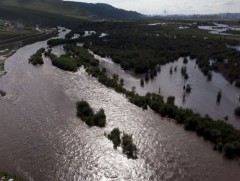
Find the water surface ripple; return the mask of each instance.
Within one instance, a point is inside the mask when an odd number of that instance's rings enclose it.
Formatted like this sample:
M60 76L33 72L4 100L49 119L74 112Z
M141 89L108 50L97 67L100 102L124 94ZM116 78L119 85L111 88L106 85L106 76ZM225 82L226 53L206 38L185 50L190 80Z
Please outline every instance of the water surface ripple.
M78 181L87 180L91 181L102 180L120 181L125 180L202 180L238 180L240 175L239 166L236 162L223 159L221 155L214 152L209 144L191 132L187 132L173 121L162 118L150 110L144 111L132 104L123 96L97 82L95 78L89 77L82 68L76 73L65 72L53 67L48 59L44 58L45 62L44 66L34 67L28 63L28 57L42 47L46 47L46 40L21 48L6 61L6 69L9 73L0 79L0 88L7 92L7 96L0 99L0 169L21 176L27 180L38 181L64 181L69 180ZM120 149L114 150L111 142L104 136L104 132L109 132L116 127L125 132L132 134L133 138L139 149L139 159L135 160L127 159ZM107 126L103 129L94 127L90 128L76 117L75 102L82 99L88 101L95 111L104 107L107 117Z

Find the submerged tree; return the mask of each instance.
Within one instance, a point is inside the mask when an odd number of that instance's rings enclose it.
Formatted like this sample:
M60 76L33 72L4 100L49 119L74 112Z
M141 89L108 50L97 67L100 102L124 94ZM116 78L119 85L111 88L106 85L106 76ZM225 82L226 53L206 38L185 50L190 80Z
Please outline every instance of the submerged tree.
M134 85L131 90L132 90L133 93L137 92L136 91L136 87Z
M221 101L222 95L221 90L219 90L217 96L217 103L220 103Z
M141 78L140 83L141 87L144 87L144 80L142 79Z
M207 76L207 80L210 81L212 80L212 72L208 72Z
M93 110L89 104L85 101L80 101L76 103L77 109L77 116L83 120L88 126L95 126L93 125L100 127L105 127L106 123L106 117L105 113L103 109L100 109L95 115L93 111Z
M149 74L147 72L145 75L145 81L148 82L149 80Z
M167 104L174 105L175 99L175 97L173 96L169 96L167 99Z
M120 79L120 85L123 86L124 86L124 79Z
M186 88L186 92L189 93L190 93L192 89L190 85L191 84L187 84Z
M175 66L174 71L177 72L177 66Z
M240 106L236 108L235 111L235 115L240 116Z
M132 140L132 136L125 133L123 133L122 139L122 143L123 153L125 153L126 154L128 158L137 159L138 150L136 146L133 142Z
M169 72L170 72L171 75L173 73L173 69L171 65Z
M94 125L98 126L99 127L105 127L106 123L106 117L105 113L103 109L100 109L93 117Z
M188 59L186 57L183 59L183 63L186 64L188 63Z
M111 132L112 133L108 134L108 139L109 139L113 142L114 146L114 149L117 149L118 145L119 147L121 143L120 132L121 131L117 128L114 128Z

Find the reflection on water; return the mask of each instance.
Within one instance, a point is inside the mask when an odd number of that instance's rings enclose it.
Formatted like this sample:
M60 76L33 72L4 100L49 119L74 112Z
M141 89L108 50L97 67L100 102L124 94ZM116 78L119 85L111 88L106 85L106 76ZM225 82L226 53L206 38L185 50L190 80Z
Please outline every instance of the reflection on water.
M214 152L209 144L192 133L184 131L181 126L177 125L172 121L164 119L149 110L145 111L128 102L125 97L102 85L94 78L88 76L82 68L76 73L65 72L53 67L48 59L44 58L45 62L43 66L35 67L28 63L28 58L40 48L47 46L45 40L22 48L6 61L6 69L9 73L0 79L0 89L7 91L7 96L0 99L0 169L15 174L22 176L27 180L42 181L91 180L134 180L138 181L145 180L236 180L240 177L239 167L236 162L223 159L221 155ZM127 159L120 150L114 150L111 142L104 136L104 132L109 132L117 126L123 131L131 134L140 151L138 160ZM90 128L75 116L75 102L82 99L87 100L95 110L104 107L107 117L107 126L103 129L94 127Z

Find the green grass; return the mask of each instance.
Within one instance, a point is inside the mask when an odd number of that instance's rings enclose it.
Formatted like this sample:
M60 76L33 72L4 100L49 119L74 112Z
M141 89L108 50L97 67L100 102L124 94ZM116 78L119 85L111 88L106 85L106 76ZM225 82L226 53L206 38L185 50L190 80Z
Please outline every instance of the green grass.
M8 6L12 6L15 8L23 8L40 11L52 13L78 17L79 18L83 16L85 16L85 18L88 14L87 12L82 10L80 11L76 9L67 7L65 6L64 8L63 3L61 0L49 0L46 2L37 0L37 1L28 2L22 3L20 3L16 0L3 0L2 4Z
M0 28L0 41L3 40L5 40L13 38L17 38L23 36L30 35L35 33L35 31L29 31L31 30L27 31L26 30L22 31L18 31L10 30L11 31L1 30Z
M0 16L4 19L13 20L13 21L17 19L18 21L19 19L26 25L35 26L36 24L40 24L46 26L58 26L60 25L65 26L71 28L77 26L78 26L81 21L79 18L72 17L64 14L60 14L48 12L44 12L40 10L36 10L25 8L20 6L16 8L16 7L4 5L0 5Z

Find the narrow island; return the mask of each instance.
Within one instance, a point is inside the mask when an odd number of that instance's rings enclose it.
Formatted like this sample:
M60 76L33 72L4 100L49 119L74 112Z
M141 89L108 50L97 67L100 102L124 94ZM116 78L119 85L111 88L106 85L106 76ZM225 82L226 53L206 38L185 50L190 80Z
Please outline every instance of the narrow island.
M88 126L93 127L91 126L96 126L101 127L101 128L106 126L106 117L105 113L103 109L101 109L96 113L94 113L92 108L91 107L88 103L89 102L84 101L80 101L76 103L77 109L77 116L83 120Z
M44 64L43 57L42 59L42 55L45 51L45 48L42 48L40 49L34 54L29 58L29 63L30 63L36 66L36 65L40 65Z

